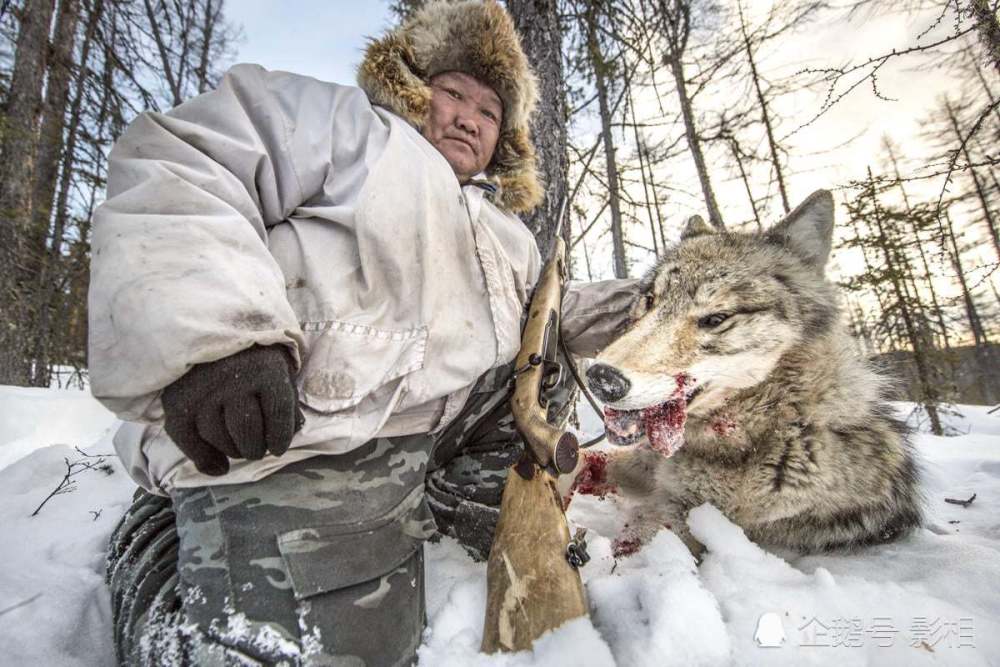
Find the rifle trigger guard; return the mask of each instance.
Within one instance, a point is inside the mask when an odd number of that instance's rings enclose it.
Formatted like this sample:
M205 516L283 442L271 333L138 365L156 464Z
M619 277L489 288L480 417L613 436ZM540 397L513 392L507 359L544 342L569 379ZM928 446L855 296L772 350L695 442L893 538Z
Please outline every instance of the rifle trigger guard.
M570 565L577 569L585 565L590 559L587 549L587 544L585 538L587 532L586 528L578 528L570 543L566 547L566 558Z
M563 377L563 368L561 363L554 361L542 360L542 378L541 387L542 391L550 391L557 387L561 382Z

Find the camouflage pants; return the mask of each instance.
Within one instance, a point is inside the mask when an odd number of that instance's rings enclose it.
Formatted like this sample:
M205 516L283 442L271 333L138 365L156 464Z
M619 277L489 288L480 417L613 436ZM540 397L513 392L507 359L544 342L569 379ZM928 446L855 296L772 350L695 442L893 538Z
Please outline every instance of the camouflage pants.
M440 434L376 439L345 455L321 456L292 464L255 483L178 490L171 500L141 492L113 535L107 563L118 662L130 665L405 665L413 663L424 625L423 541L437 529L458 539L476 558L488 555L507 469L523 450L509 411L512 365L489 371L479 380L462 413ZM557 405L569 407L568 386Z

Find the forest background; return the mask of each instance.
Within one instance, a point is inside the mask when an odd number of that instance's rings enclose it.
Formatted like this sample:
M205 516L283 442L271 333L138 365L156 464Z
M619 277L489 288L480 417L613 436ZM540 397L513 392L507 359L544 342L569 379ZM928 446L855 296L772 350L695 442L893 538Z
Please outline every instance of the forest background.
M878 356L904 377L903 394L921 405L932 432L943 432L940 413L955 401L991 404L1000 402L1000 348L995 347L1000 309L1000 0L729 0L507 0L541 82L542 102L534 127L547 192L544 204L526 220L544 253L552 241L559 203L568 196L568 218L562 232L572 251L572 277L585 280L642 275L672 242L690 216L699 215L720 231L764 230L817 188L831 189L838 203L836 245L828 275L843 287L845 311L862 353ZM350 84L366 35L379 34L422 3L410 0L354 8L355 3L296 3L279 9L259 0L3 0L0 4L0 384L30 386L84 386L86 375L86 318L91 214L104 197L108 151L129 122L145 109L163 111L213 87L230 64L248 59ZM292 43L309 45L299 62L282 52ZM343 30L355 30L345 57ZM314 29L329 24L328 39Z

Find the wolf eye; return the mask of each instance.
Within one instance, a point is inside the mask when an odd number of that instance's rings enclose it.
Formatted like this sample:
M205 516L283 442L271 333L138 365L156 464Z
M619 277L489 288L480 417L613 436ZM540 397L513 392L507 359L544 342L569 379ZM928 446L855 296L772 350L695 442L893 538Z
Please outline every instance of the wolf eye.
M724 313L714 313L698 319L698 328L707 329L714 328L720 325L729 318L729 315Z
M645 297L645 307L647 311L652 309L655 301L654 295L648 293Z

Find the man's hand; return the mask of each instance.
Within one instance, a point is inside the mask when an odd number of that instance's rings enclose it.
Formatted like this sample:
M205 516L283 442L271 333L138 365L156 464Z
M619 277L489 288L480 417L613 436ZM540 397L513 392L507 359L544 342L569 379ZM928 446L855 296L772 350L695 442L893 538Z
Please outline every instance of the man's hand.
M293 435L303 425L304 417L298 407L297 393L293 379L293 363L290 354L281 345L256 346L217 361L195 365L187 373L163 390L162 396L166 432L200 472L217 477L229 472L229 458L259 460L268 452L278 457L288 449Z

